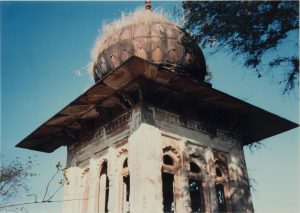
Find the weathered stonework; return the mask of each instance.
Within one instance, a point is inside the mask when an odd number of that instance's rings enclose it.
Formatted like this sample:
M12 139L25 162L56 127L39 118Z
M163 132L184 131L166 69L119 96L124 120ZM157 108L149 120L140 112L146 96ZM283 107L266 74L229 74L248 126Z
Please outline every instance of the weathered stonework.
M131 213L150 212L163 212L163 192L162 171L174 175L174 207L176 212L192 212L191 199L189 189L189 178L195 178L201 181L203 212L218 212L216 189L216 184L223 184L227 211L238 212L254 212L251 198L245 162L242 146L238 138L227 134L223 131L188 119L184 119L180 116L151 106L143 105L137 105L131 110L112 121L108 124L92 131L89 137L83 137L75 144L68 146L68 164L67 175L71 183L65 187L65 200L75 199L75 201L64 203L64 213L100 213L105 212L103 196L107 196L101 186L100 176L103 164L107 164L107 175L109 182L109 189L107 207L108 212L113 213L126 212L129 208ZM124 191L126 187L123 181L126 175L130 175L130 191L129 204L125 199ZM174 165L165 165L163 159L166 154L174 160ZM192 173L191 162L198 166L202 172L197 174ZM217 167L223 173L221 178L215 172ZM128 167L124 167L124 162L128 158Z

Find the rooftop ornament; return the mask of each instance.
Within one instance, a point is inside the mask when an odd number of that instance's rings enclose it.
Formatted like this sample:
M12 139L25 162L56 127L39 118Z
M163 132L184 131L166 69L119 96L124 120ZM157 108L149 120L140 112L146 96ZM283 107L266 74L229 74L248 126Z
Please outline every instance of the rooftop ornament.
M146 0L145 3L145 10L147 11L151 11L151 1L150 0Z

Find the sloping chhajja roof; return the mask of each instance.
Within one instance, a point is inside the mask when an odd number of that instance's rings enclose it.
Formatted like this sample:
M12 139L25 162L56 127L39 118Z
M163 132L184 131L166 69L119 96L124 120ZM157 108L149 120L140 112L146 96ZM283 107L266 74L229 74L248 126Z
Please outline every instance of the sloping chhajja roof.
M96 120L104 125L114 116L118 115L139 102L144 101L155 106L161 107L209 124L218 126L229 131L234 131L242 136L243 146L295 128L299 125L292 122L215 89L209 84L193 79L188 76L176 73L167 68L150 63L140 58L132 57L113 71L105 76L94 85L47 121L15 146L43 152L51 152L63 145L71 144L77 141L78 132L87 127L93 124ZM130 100L123 104L125 95Z

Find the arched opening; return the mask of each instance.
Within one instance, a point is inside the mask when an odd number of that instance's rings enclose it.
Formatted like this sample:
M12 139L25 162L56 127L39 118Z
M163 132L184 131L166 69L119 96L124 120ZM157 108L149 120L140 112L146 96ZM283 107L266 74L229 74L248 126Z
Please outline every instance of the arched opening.
M165 165L169 165L172 166L173 164L173 159L168 155L164 155L163 158L163 162Z
M222 160L218 159L215 161L215 172L216 176L215 189L216 196L217 212L226 212L230 211L230 204L227 202L230 202L226 196L226 192L228 191L227 178L228 171L227 168L226 159L224 158L226 160Z
M130 195L130 177L128 169L128 158L126 158L123 163L122 176L122 196L123 194L122 201L122 213L129 213L130 211L130 205L129 201Z
M200 180L195 180L197 179L190 178L189 181L189 188L191 203L191 208L193 213L204 212L203 198L202 195L202 184Z
M176 171L173 158L170 155L166 154L163 157L163 163L162 178L163 206L163 211L166 212L170 213L175 212L175 204L174 187L174 174Z
M197 166L194 162L190 162L190 172L195 173L200 173L201 171L199 167L198 168L198 164Z
M127 157L124 161L123 166L123 168L127 168L128 166L128 159Z
M216 176L218 177L222 177L222 172L221 171L217 166L216 169Z
M217 202L218 212L227 212L226 205L226 201L224 192L224 188L223 184L219 183L218 182L215 186L216 192L216 198Z
M174 193L174 188L173 183L174 185L174 175L169 173L164 173L163 171L162 176L162 182L163 200L163 211L166 212L175 212L175 208Z
M102 168L100 174L99 195L98 200L99 198L99 213L106 213L108 212L108 208L109 190L109 180L107 174L107 162L104 162L102 166Z
M191 209L193 213L205 212L204 205L204 198L203 193L202 180L201 171L199 166L193 162L190 162L190 166L189 185L189 190L191 202Z

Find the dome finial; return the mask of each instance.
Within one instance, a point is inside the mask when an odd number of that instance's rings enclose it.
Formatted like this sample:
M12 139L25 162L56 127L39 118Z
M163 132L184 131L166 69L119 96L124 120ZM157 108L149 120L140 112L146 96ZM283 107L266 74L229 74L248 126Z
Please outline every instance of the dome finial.
M145 8L146 12L147 10L151 11L151 1L149 0L145 0Z

